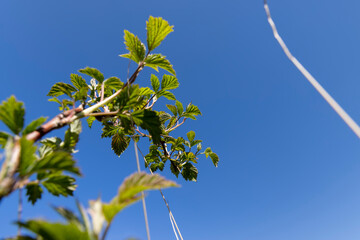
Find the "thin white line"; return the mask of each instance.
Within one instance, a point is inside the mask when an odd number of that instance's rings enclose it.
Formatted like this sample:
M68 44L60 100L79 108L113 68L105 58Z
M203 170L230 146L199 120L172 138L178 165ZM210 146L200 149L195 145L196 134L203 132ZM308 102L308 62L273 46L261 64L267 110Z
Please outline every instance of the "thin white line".
M142 193L142 201L144 216L146 228L147 234L147 239L150 240L150 233L148 220L146 207L145 196L143 192ZM135 154L136 156L137 168L139 173L141 172L140 167L139 159L137 150L138 150L137 144L135 140L134 141Z
M267 15L267 19L272 29L275 38L278 42L287 56L290 60L298 69L313 86L335 111L345 122L360 139L360 128L357 124L345 111L330 95L316 80L305 68L291 53L283 40L280 35L279 35L274 22L271 17L270 11L266 0L264 0L264 7Z

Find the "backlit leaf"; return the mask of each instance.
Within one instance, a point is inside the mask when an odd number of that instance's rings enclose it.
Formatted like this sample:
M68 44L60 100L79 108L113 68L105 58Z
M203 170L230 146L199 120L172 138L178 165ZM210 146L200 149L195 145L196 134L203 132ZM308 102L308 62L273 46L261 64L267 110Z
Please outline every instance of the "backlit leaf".
M148 21L147 22L147 28L146 26L147 32L147 43L149 50L150 51L151 51L160 45L160 43L164 40L167 35L173 31L173 26L170 26L168 22L160 17L154 17L150 16Z
M169 75L163 75L162 81L161 84L161 89L164 90L168 90L175 89L179 87L179 83L176 77Z
M25 128L22 132L23 135L25 135L30 133L34 131L44 123L47 119L48 118L43 117L41 117L33 121L27 126Z
M23 127L24 123L24 118L25 110L22 102L18 102L14 96L9 97L6 102L4 100L0 106L0 120L15 134L19 134Z
M149 54L144 61L145 65L146 66L150 67L157 71L158 71L158 68L161 68L165 70L174 75L176 75L176 73L172 65L169 60L166 59L166 57L160 54Z
M88 86L86 82L80 75L76 74L71 74L70 77L72 84L79 90L83 88L89 89L88 88Z
M117 133L112 137L112 139L111 146L114 152L119 156L126 150L129 145L131 139L130 138L130 137Z
M60 82L55 84L51 87L51 88L47 96L51 96L55 97L60 96L64 94L68 95L70 98L72 93L78 91L71 85L66 83Z
M79 72L87 75L95 79L101 83L104 81L104 77L102 73L98 70L95 68L85 67L87 68L81 69L80 68Z
M4 132L0 132L0 144L1 148L4 148L6 144L8 139L10 136L9 134Z
M161 123L159 117L156 112L148 109L143 109L145 110L138 110L133 112L132 115L133 120L135 123L137 125L144 129L149 131L149 132L152 137L153 142L156 144L160 143L160 139L161 139L160 135L162 132L161 127Z
M34 205L37 200L41 198L43 190L42 189L40 185L35 183L31 183L27 185L26 186L26 194L28 197L28 201L32 203Z
M152 73L151 78L151 85L154 91L157 92L158 92L160 86L160 82L158 78L154 75Z
M130 54L126 55L120 55L120 56L132 59L134 61L137 63L141 62L145 57L145 54L146 50L145 45L141 42L139 38L132 33L126 30L124 32L124 36L125 44L128 51L129 49Z
M50 175L46 180L42 182L43 186L51 193L56 196L62 195L66 197L68 195L72 196L74 191L76 187L75 183L75 179L69 176L63 175L53 174L55 175Z

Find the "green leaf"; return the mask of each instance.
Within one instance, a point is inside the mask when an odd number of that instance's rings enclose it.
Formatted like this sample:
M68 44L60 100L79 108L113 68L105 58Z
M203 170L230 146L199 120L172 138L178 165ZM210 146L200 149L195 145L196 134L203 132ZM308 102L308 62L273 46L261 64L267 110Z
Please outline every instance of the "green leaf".
M71 239L82 240L90 240L90 239L87 233L80 230L75 224L71 223L67 224L57 223L50 223L43 220L32 220L25 222L18 222L17 224L22 227L34 233L42 239L51 240L67 240Z
M147 87L143 88L138 89L140 90L139 95L147 96L151 96L150 95L155 93L154 91Z
M71 93L78 91L71 85L66 83L60 82L55 84L54 84L51 88L47 96L51 96L56 97L65 94L71 97Z
M102 212L107 222L110 223L119 212L125 208L135 203L141 199L142 199L142 196L137 196L130 199L129 199L125 202L118 202L116 197L109 203L103 203L102 208Z
M11 136L7 133L5 132L0 132L0 142L1 148L5 148L7 142L9 137Z
M174 181L167 180L159 175L155 174L151 175L142 172L140 173L133 173L130 177L126 178L120 187L118 192L117 201L121 203L133 198L143 191L147 190L151 190L162 189L170 187L179 187Z
M15 134L19 134L23 127L24 123L24 118L25 110L22 102L18 102L14 96L9 97L6 102L4 100L0 106L0 120Z
M105 86L109 87L111 89L116 91L122 88L124 84L119 78L115 77L111 77L107 79L104 82Z
M149 51L151 51L160 45L160 43L164 40L167 35L173 31L173 26L170 26L168 22L160 17L154 17L150 16L148 21L147 22L147 28L146 26L147 32L147 43Z
M160 112L159 117L161 122L163 123L170 119L171 117L172 116L168 113L164 112Z
M147 66L150 67L157 71L159 67L165 70L174 75L176 75L176 73L172 65L169 60L166 59L166 57L160 54L150 54L145 58L144 62L146 67Z
M162 81L161 84L161 89L165 90L169 90L178 88L179 87L179 83L176 77L169 75L163 75Z
M20 154L20 158L19 173L22 177L27 175L30 176L32 172L31 171L31 166L35 163L36 159L35 155L36 151L36 146L34 146L33 142L28 140L24 137L22 137L20 141L20 147L21 145Z
M75 183L75 179L69 176L56 174L54 174L49 176L46 180L42 182L43 186L51 193L56 196L62 195L66 197L69 195L72 196L74 191L76 187Z
M67 172L75 174L80 175L80 173L79 168L75 166L75 162L72 157L68 152L56 151L50 153L41 159L37 161L33 165L30 169L31 173L47 171L47 170L56 171L67 171Z
M154 91L157 92L158 92L160 85L159 79L154 75L152 73L151 78L151 85Z
M89 128L91 128L93 123L96 119L94 116L91 116L86 119L86 120L88 124Z
M194 105L193 105L190 103L187 107L183 115L183 117L190 118L194 120L196 120L196 117L194 116L201 115L202 115L198 107Z
M43 191L40 185L35 183L31 183L27 185L26 186L26 194L28 197L28 201L32 203L34 205L38 199L41 199L42 193Z
M144 60L145 56L146 49L144 44L141 42L139 38L132 33L126 30L125 29L124 34L125 44L127 49L130 53L129 54L119 55L122 57L129 58L138 63Z
M88 86L86 82L80 75L76 74L71 74L70 77L72 84L79 90L84 88L88 89Z
M95 240L94 236L93 236L91 227L89 218L85 209L82 205L77 199L76 201L76 205L81 215L82 222L85 229L85 233L86 231L88 235L88 239L93 240Z
M190 163L188 161L183 167L181 174L185 180L195 181L196 183L198 172L197 168Z
M195 136L195 132L193 131L191 131L187 133L187 136L190 142L190 143L194 140Z
M177 161L171 161L170 169L173 174L174 174L177 178L180 172L179 168L178 164L179 165Z
M172 112L174 116L177 116L177 110L176 106L172 105L167 105L169 104L166 105L168 109Z
M209 155L212 160L213 163L216 168L218 166L219 158L217 154L213 152L212 151Z
M160 90L157 94L157 96L158 98L162 96L166 97L168 100L176 100L176 99L173 93L169 92L170 91Z
M114 152L119 156L126 150L129 145L131 138L122 134L116 133L112 138L112 140L111 145Z
M160 135L162 132L160 119L156 112L148 109L143 109L145 110L138 110L133 112L132 114L132 118L136 125L137 125L144 129L149 131L149 132L152 137L154 144L159 144L161 139Z
M48 118L43 117L41 117L33 121L27 126L25 128L22 132L23 135L25 135L30 133L34 131L44 123L47 119Z
M205 155L207 159L212 151L210 147L206 148L207 149L203 152Z
M178 114L181 116L183 112L184 109L182 103L178 101L176 101L175 104L177 108Z
M102 73L98 70L95 68L85 67L87 68L81 69L80 68L79 72L87 75L95 79L101 83L104 81L104 77Z
M81 122L79 119L74 121L69 125L69 128L65 133L63 149L70 152L74 152L74 150L76 145L79 140L79 134L80 134L82 130Z
M84 225L83 221L78 218L74 213L74 212L66 208L60 207L53 207L54 210L66 220L67 220L67 222L73 223L75 224L80 228L84 227Z

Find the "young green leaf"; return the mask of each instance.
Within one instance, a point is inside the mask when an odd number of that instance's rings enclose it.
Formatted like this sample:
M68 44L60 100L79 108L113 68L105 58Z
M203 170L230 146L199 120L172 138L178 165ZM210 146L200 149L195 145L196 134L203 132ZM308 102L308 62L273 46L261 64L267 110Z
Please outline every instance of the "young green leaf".
M80 173L79 168L75 166L75 161L73 160L71 155L67 152L55 151L57 152L52 152L47 155L41 159L35 162L30 169L31 173L47 171L47 170L56 171L66 171L75 174L80 175Z
M62 95L65 94L71 97L72 92L76 92L78 90L71 85L66 83L61 82L57 82L59 83L54 84L51 88L47 96L57 97Z
M196 183L197 179L198 172L197 168L190 163L189 162L184 165L181 173L184 179L186 180L195 181Z
M183 112L184 109L182 103L176 100L175 105L176 105L179 116L181 116Z
M122 134L116 133L112 138L111 146L116 155L120 156L127 148L129 145L131 138Z
M0 132L0 144L1 148L4 148L5 147L9 137L11 136L7 133L5 132Z
M216 168L218 166L219 158L217 154L213 152L212 151L209 155L212 160L213 163Z
M54 210L68 222L73 223L79 227L79 228L83 228L84 226L84 225L83 221L78 218L73 211L70 210L66 208L62 207L53 207Z
M160 17L154 17L150 16L148 21L147 22L147 28L146 26L147 32L147 43L149 51L151 51L160 45L160 43L164 40L167 35L173 31L173 26L170 26L168 22Z
M179 87L179 83L176 77L169 75L163 75L162 81L161 84L161 89L164 90L168 90L175 89Z
M160 87L160 82L158 78L158 77L153 74L151 74L151 85L154 91L157 92L158 92L158 91Z
M119 55L122 57L128 58L138 63L144 60L145 56L146 49L144 44L141 42L139 38L132 33L126 30L125 29L124 34L125 44L127 49L131 53L127 54Z
M195 132L193 131L191 131L187 133L187 136L191 144L192 141L193 143L193 141L195 137Z
M160 90L157 94L157 96L158 98L162 96L163 96L169 100L176 100L175 95L172 93L168 91L164 90Z
M104 81L104 77L102 73L98 70L95 68L85 67L87 68L81 69L80 68L79 72L87 75L95 79L101 83Z
M93 123L96 119L94 116L91 116L86 119L86 120L88 124L89 128L91 128Z
M79 140L79 135L82 130L81 122L80 120L76 120L70 124L69 127L69 128L65 133L63 149L72 153L73 152L75 151L75 147L76 145Z
M151 96L150 95L155 93L154 91L147 87L143 88L140 88L139 95L147 96Z
M89 89L88 88L88 86L86 82L80 75L76 74L71 74L70 77L72 84L79 90L83 88Z
M36 159L35 155L36 151L36 146L34 146L33 142L28 140L24 137L22 137L20 141L20 147L21 145L20 154L20 158L19 173L22 177L27 175L30 176L31 174L31 166L35 163Z
M123 182L119 189L118 195L118 199L116 199L120 202L125 202L129 199L133 198L134 197L143 191L147 190L151 190L162 189L170 187L178 187L178 185L174 182L166 179L157 174L151 175L142 172L140 173L134 173Z
M15 134L19 134L23 127L24 123L24 118L25 110L22 102L18 102L14 96L9 97L6 102L4 100L0 106L0 120Z
M43 186L52 194L56 196L62 195L66 197L69 195L72 196L74 191L76 187L75 183L75 179L69 176L56 174L54 174L49 176L46 180L42 182Z
M90 240L90 239L87 233L80 230L75 224L71 223L67 224L59 223L50 223L43 220L31 220L24 222L17 222L18 225L30 231L38 236L37 239L56 240L78 239L81 240Z
M36 183L31 183L26 185L26 194L28 197L28 201L32 203L34 205L38 199L42 199L41 198L43 191L40 185Z
M160 54L150 54L145 58L144 63L146 64L144 65L152 68L158 72L158 68L161 68L165 70L174 75L176 75L176 73L172 65L169 60L166 59L166 57Z
M47 119L48 118L43 117L41 117L33 121L27 126L25 128L22 132L23 135L25 135L30 133L34 131L44 123Z
M190 118L194 120L196 120L196 117L194 116L201 115L202 115L198 107L194 105L193 105L190 103L187 107L183 115L183 117Z
M172 112L174 116L177 116L177 110L176 106L172 105L167 105L169 104L166 105L168 109Z
M122 88L124 84L119 78L115 77L111 77L109 78L104 81L105 86L110 88L111 89L116 91Z

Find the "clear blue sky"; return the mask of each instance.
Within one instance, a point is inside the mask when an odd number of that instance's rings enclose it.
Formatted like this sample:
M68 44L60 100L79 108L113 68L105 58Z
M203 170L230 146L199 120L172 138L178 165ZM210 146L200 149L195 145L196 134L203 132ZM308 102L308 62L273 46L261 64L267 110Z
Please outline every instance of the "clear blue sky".
M185 240L211 240L228 239L251 240L319 240L360 239L360 141L288 61L274 39L267 23L261 0L213 1L173 1L157 0L121 1L117 0L99 1L88 0L68 1L27 1L1 0L0 5L0 53L1 101L13 94L27 105L27 122L42 115L51 117L57 113L56 105L47 101L46 93L55 82L69 81L69 75L86 66L99 68L107 77L116 75L125 80L128 61L116 55L126 52L123 43L123 30L128 29L145 41L145 22L150 15L163 17L175 26L175 32L168 37L159 50L170 59L174 66L181 85L175 92L180 101L197 104L204 114L198 121L188 121L183 129L175 133L180 135L190 130L196 130L198 136L220 156L219 167L215 169L210 160L202 159L199 163L198 183L178 181L183 187L164 191L176 218ZM336 1L330 0L275 1L269 0L270 8L280 31L291 50L356 121L360 123L360 72L359 67L360 43L360 2L353 0ZM101 195L107 201L115 194L122 179L136 170L133 148L129 149L120 159L111 152L109 141L99 138L99 127L89 130L85 126L76 156L84 174L75 196L84 203ZM110 240L126 239L131 236L146 239L141 203L127 209L116 218L109 235ZM151 192L147 200L152 240L174 239L167 211L158 192ZM59 219L50 207L50 202L74 208L74 199L44 197L35 207L25 204L24 217L44 217L54 220ZM16 219L16 193L0 204L0 237L16 234L16 227L10 223ZM149 84L149 69L138 79L140 84ZM165 170L164 176L177 180Z

